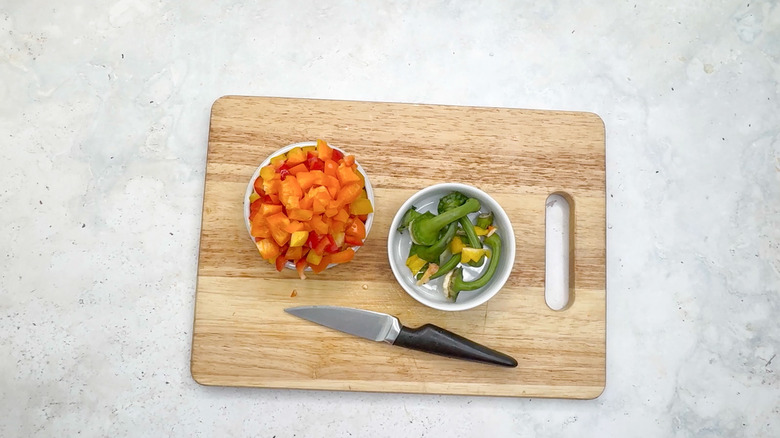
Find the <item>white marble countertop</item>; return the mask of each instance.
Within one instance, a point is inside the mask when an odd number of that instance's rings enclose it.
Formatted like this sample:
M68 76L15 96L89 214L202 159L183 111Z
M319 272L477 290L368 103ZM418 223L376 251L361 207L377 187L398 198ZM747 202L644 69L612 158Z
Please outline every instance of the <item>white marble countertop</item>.
M475 2L291 1L287 2L95 0L75 2L16 1L0 4L0 367L0 436L253 436L264 437L505 436L780 436L780 47L780 7L769 1L676 2ZM280 96L595 111L605 120L607 133L608 189L608 294L607 389L599 399L583 401L221 388L198 386L189 375L189 357L210 103L224 94Z

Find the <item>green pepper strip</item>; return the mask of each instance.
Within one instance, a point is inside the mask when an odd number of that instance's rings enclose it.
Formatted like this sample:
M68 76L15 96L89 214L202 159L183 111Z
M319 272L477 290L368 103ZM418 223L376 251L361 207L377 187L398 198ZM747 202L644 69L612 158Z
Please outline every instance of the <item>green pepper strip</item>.
M430 246L419 246L416 251L417 255L421 258L429 262L436 263L438 264L441 255L451 242L457 229L457 222L450 223L440 239Z
M482 243L479 238L476 234L473 223L471 221L468 217L464 217L458 220L466 235L469 246L476 249L482 249ZM483 256L477 261L472 261L468 262L469 265L477 267L482 265L484 261L485 257Z
M462 269L457 269L453 274L448 288L448 295L453 301L456 300L460 291L468 291L478 289L485 286L494 275L499 263L501 246L500 238L496 232L484 240L486 244L492 248L492 254L490 261L486 270L482 276L472 281L467 282L463 280Z
M451 271L457 267L459 263L461 258L460 254L453 254L445 263L440 266L438 271L429 278L434 279L443 276Z

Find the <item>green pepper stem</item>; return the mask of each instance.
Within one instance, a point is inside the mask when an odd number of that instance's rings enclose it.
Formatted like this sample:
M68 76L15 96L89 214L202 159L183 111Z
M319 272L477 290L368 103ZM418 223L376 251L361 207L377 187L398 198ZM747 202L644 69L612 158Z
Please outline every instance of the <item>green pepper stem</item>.
M488 212L490 213L483 213L478 215L476 223L476 226L485 229L492 225L493 221L493 212Z
M409 227L412 242L428 246L433 245L436 241L440 230L452 222L456 221L463 217L467 216L468 214L479 210L480 204L478 200L474 198L469 198L465 203L460 206L429 218L421 218L412 221Z

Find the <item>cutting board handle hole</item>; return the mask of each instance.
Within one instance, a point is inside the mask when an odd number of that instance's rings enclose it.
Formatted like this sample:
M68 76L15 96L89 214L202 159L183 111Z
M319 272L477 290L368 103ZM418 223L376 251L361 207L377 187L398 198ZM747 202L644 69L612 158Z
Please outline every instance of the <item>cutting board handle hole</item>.
M571 197L565 193L556 192L547 197L545 207L545 301L549 308L556 311L565 309L571 301L570 296L572 275L571 274L573 250L573 233L570 225L574 222L571 217L572 210L570 201Z

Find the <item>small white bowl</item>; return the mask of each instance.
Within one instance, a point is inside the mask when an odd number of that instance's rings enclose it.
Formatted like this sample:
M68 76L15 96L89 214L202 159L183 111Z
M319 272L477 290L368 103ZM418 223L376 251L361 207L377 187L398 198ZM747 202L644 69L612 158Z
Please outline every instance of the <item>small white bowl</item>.
M412 298L425 305L439 310L450 311L461 311L476 307L484 303L497 294L509 277L513 267L515 255L515 240L511 223L506 213L494 199L484 192L472 186L456 183L444 183L428 187L414 194L400 207L391 224L388 237L388 256L392 271L400 285ZM427 211L436 213L439 199L454 191L458 191L469 197L479 199L481 206L481 210L468 216L472 218L480 213L493 212L495 225L502 244L499 264L495 273L486 286L473 291L462 291L455 302L450 301L445 295L443 287L444 276L418 286L406 265L406 260L412 243L408 229L401 233L397 231L405 212L414 205L421 214ZM487 260L480 268L464 267L464 279L468 281L478 277L487 265Z
M254 190L254 182L259 176L261 169L270 163L271 159L296 147L317 146L317 141L309 141L291 144L281 148L269 155L257 168L250 179L244 197L244 207L243 212L245 225L250 238L255 243L255 238L251 234L251 222L249 221L250 203L249 199ZM359 172L363 175L365 182L365 188L367 196L376 211L376 207L373 189L367 174L356 159L355 163ZM374 213L369 213L365 224L366 232L366 240L370 231L373 221ZM295 271L295 265L291 261L287 261L285 267ZM328 143L331 148L340 151L342 154L347 155L345 151ZM353 246L353 251L357 252L361 246ZM336 264L330 264L328 268L338 265ZM310 272L310 266L305 269Z

